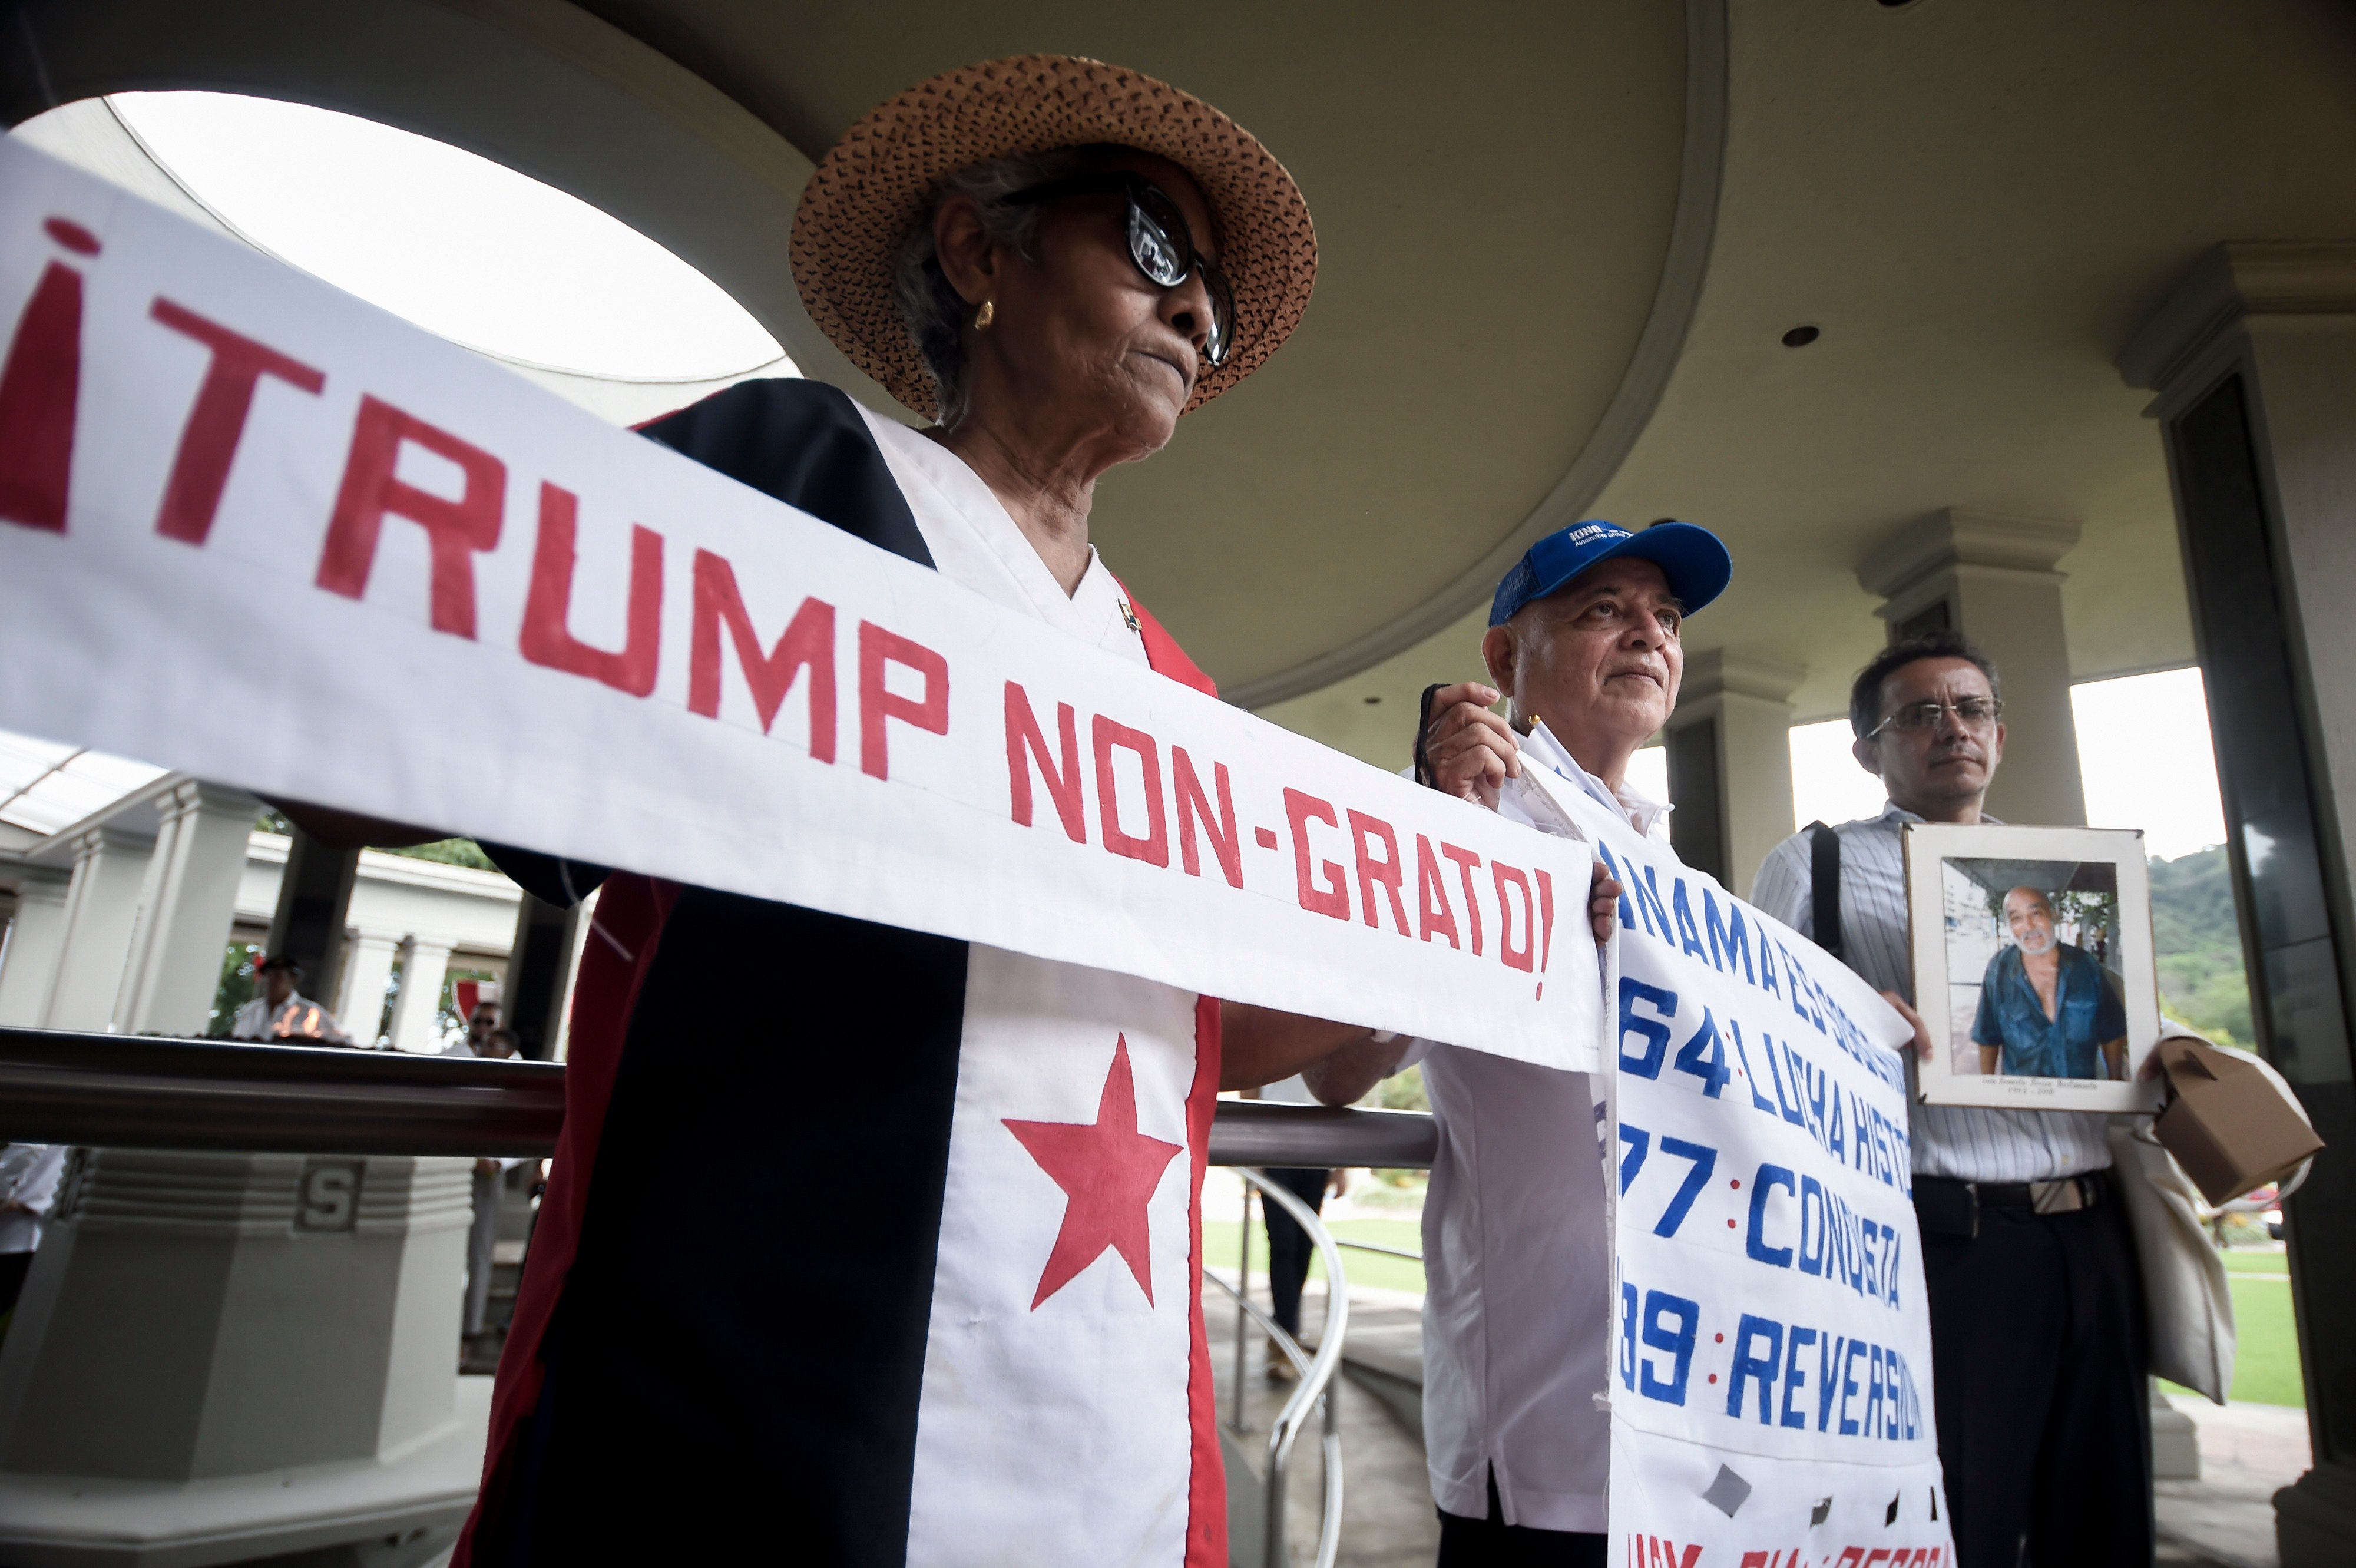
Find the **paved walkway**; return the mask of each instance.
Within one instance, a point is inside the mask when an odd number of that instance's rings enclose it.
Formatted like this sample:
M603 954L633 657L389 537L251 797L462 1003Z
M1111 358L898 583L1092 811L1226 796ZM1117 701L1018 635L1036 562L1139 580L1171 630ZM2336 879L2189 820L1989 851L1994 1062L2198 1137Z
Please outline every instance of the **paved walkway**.
M1431 1568L1439 1538L1419 1431L1412 1431L1375 1395L1346 1378L1336 1380L1345 1489L1339 1568ZM1296 1565L1312 1565L1323 1507L1319 1427L1313 1418L1296 1447L1288 1480L1288 1535ZM1270 1424L1296 1385L1266 1378L1266 1338L1250 1326L1246 1326L1245 1433L1229 1433L1260 1467ZM1354 1291L1349 1343L1394 1338L1403 1327L1413 1333L1419 1317L1419 1299L1397 1293ZM1236 1313L1231 1296L1206 1283L1205 1305L1221 1421L1232 1414ZM1304 1296L1303 1325L1313 1341L1323 1318L1323 1283L1312 1283ZM1265 1310L1264 1286L1254 1296Z
M2212 1563L2223 1568L2278 1568L2272 1494L2297 1478L2311 1464L2307 1412L2302 1409L2241 1403L2219 1407L2193 1398L2173 1402L2196 1422L2203 1472L2199 1481L2162 1481L2156 1487L2164 1561Z

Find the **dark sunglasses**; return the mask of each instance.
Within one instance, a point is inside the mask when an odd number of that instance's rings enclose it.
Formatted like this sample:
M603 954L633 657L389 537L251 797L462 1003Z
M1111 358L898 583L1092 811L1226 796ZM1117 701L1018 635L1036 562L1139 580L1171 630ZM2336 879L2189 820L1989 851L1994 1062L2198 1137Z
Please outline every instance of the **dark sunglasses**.
M1205 340L1204 357L1214 369L1225 365L1233 346L1236 315L1232 292L1224 273L1194 247L1187 220L1171 197L1142 177L1131 173L1108 172L1050 181L1015 193L1005 199L1017 203L1038 204L1082 195L1123 194L1128 203L1126 229L1130 259L1148 280L1163 288L1175 288L1199 270L1209 300L1211 318Z

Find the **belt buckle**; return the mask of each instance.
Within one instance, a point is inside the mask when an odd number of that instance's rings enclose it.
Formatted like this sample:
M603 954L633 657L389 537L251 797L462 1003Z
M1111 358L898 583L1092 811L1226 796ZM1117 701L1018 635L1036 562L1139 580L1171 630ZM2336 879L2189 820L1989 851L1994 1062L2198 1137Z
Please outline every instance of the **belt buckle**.
M2079 1178L2072 1177L2029 1184L2032 1211L2040 1216L2080 1211L2088 1206L2083 1183Z

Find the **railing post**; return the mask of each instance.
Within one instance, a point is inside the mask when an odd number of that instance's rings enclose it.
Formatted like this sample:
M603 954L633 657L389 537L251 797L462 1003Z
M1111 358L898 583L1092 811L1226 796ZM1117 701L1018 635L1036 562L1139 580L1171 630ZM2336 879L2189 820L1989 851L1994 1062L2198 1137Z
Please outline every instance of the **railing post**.
M1248 1268L1251 1247L1252 1191L1248 1181L1238 1182L1243 1193L1240 1251L1237 1296L1235 1369L1231 1402L1230 1429L1238 1434L1249 1430L1244 1417L1248 1354L1247 1341L1248 1317L1244 1303L1248 1292Z

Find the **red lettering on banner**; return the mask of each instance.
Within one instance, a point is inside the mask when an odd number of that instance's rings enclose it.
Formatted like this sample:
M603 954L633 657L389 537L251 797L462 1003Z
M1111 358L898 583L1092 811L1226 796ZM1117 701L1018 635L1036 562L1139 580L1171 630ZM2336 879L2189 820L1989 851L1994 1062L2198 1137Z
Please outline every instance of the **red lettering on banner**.
M1323 861L1319 867L1324 879L1323 886L1312 881L1306 824L1311 819L1339 827L1333 805L1288 787L1282 791L1296 863L1297 894L1300 908L1345 921L1351 918L1348 892L1343 866L1334 861Z
M862 619L860 628L860 673L862 768L870 776L882 779L889 778L887 723L894 719L933 735L947 736L948 725L948 671L945 659L938 652ZM894 664L916 671L924 680L924 697L913 701L891 692L886 683L887 666Z
M1839 1568L1847 1568L1847 1564L1860 1563L1864 1554L1864 1548L1858 1545L1851 1545L1841 1552L1837 1561Z
M1442 855L1458 865L1462 887L1467 910L1471 951L1476 957L1483 951L1480 906L1472 878L1472 871L1482 864L1482 857L1477 854L1443 842L1440 846Z
M1500 911L1500 957L1506 966L1528 972L1535 969L1535 904L1529 881L1525 872L1500 862L1492 862L1493 878ZM1517 949L1514 942L1514 908L1505 892L1509 884L1518 888L1521 896L1523 944Z
M1538 868L1534 871L1538 891L1539 948L1537 972L1541 977L1547 972L1549 963L1554 907L1551 875L1546 869ZM1542 999L1544 981L1540 979L1536 995Z
M807 596L773 647L765 653L742 598L732 564L724 558L700 548L695 554L689 707L695 714L717 719L721 703L721 628L728 629L766 735L800 671L809 669L809 755L816 760L832 764L836 751L835 609L829 602Z
M1165 868L1169 864L1169 843L1157 743L1148 735L1099 714L1093 716L1091 728L1104 846L1112 853ZM1142 838L1127 833L1119 823L1117 788L1111 755L1114 748L1127 749L1141 757L1148 815L1148 833Z
M630 576L625 649L616 653L583 642L570 632L568 621L576 557L577 498L552 483L541 483L539 532L519 641L521 653L531 662L596 680L640 699L652 693L658 674L663 575L662 537L642 525L633 524Z
M1885 1547L1878 1547L1868 1552L1864 1560L1863 1568L1877 1568L1877 1564L1890 1561L1894 1557L1891 1550Z
M1056 705L1062 767L1048 755L1046 742L1022 685L1009 680L1005 687L1006 741L1012 818L1020 825L1032 825L1033 814L1030 764L1034 757L1068 837L1075 843L1086 843L1081 777L1075 710L1069 703Z
M53 260L37 281L14 331L5 365L0 365L0 519L43 531L65 532L78 398L80 332L82 305L82 273ZM44 223L49 237L71 252L94 255L100 248L96 238L80 225L54 216Z
M208 347L211 359L182 434L155 526L158 534L201 546L209 537L261 378L266 374L315 396L324 389L325 373L159 295L150 304L152 319Z
M1239 889L1243 886L1240 846L1231 793L1229 769L1224 763L1214 763L1214 780L1219 811L1215 819L1190 757L1183 747L1173 746L1173 791L1176 796L1182 865L1187 875L1201 875L1195 832L1198 816L1224 876L1231 886ZM1268 847L1275 847L1274 835L1262 829Z
M1387 822L1351 809L1347 813L1352 835L1362 916L1366 925L1380 929L1379 912L1374 890L1376 884L1385 886L1399 935L1410 935L1402 899L1404 867L1393 829ZM1379 840L1386 853L1380 860L1368 854L1372 839Z
M431 554L430 618L434 629L471 639L477 634L472 554L495 548L500 534L506 471L504 464L487 452L371 396L362 397L351 446L316 580L320 587L357 600L365 595L385 516L399 516L417 523L426 531ZM397 478L394 470L403 444L417 446L457 464L465 474L462 494L455 499L430 494Z
M1453 948L1462 949L1456 921L1446 893L1444 880L1430 839L1421 833L1417 834L1419 901L1419 937L1427 942L1436 934L1444 935Z

